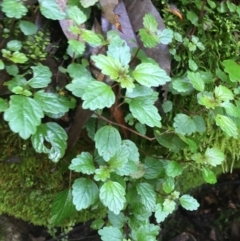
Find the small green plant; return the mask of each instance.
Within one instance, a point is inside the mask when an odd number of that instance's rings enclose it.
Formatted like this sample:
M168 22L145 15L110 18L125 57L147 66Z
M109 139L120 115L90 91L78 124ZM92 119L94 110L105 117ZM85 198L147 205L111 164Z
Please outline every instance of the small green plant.
M101 209L105 215L96 215L96 219L92 224L92 228L98 231L103 241L116 240L125 240L140 241L156 240L160 229L159 224L180 205L187 210L196 210L199 204L195 198L185 193L187 184L182 189L181 184L187 172L199 172L207 183L214 184L217 180L214 167L222 166L223 170L232 169L235 159L239 158L238 145L239 125L239 94L240 66L231 54L224 55L223 59L205 66L203 62L203 51L209 48L206 39L198 37L203 27L199 22L194 11L187 11L187 19L194 26L200 27L197 33L194 28L189 36L185 36L183 32L185 25L169 24L173 29L159 30L157 20L149 13L143 17L143 27L139 29L141 43L138 48L132 51L125 40L121 38L117 31L108 31L105 37L81 26L88 21L88 10L96 1L76 3L70 0L65 10L61 9L54 0L39 0L37 6L26 7L22 1L3 0L1 4L2 10L8 18L15 18L14 27L20 31L25 41L18 40L16 34L13 39L7 39L14 30L10 29L9 34L4 40L1 52L0 69L5 70L12 78L4 82L11 94L5 98L0 98L0 110L11 131L17 134L24 140L29 140L35 152L46 154L53 163L67 163L62 173L70 172L67 181L68 185L64 185L52 201L51 212L46 225L50 227L61 226L70 227L77 219L70 219L79 211L96 212ZM72 61L59 70L70 80L64 87L67 94L61 94L59 87L49 88L52 83L52 70L38 61L48 57L43 53L50 37L44 38L42 32L32 23L24 19L29 9L37 10L38 8L45 17L52 20L70 19L72 23L68 30L77 38L69 39L67 53ZM68 136L66 131L57 121L71 110L79 109L79 105L83 111L80 118L85 118L84 113L91 114L84 125L90 149L85 146L70 153L66 153ZM173 72L180 66L187 67L184 71L171 78L150 56L146 56L140 47L153 48L159 44L171 44L176 66ZM161 106L161 112L154 104L160 98L157 88L169 83L169 96ZM89 46L97 50L87 59L84 54ZM38 48L30 48L31 43L36 40L43 45ZM35 184L30 177L24 185L30 188ZM234 18L229 27L228 38L232 38L231 31L234 27ZM230 169L226 158L229 154L232 158ZM212 1L207 1L211 8L215 8ZM198 10L200 5L190 1ZM180 1L185 7L187 1ZM150 218L156 220L151 223Z

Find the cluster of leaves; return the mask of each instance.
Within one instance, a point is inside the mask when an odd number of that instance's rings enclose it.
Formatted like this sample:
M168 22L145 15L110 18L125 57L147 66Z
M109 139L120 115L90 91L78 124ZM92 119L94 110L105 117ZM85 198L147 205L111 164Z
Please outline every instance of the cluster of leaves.
M178 102L181 106L182 113L178 110L171 114L173 122L173 126L179 135L187 135L191 136L190 140L180 136L181 142L174 135L167 137L162 137L158 138L161 144L176 151L184 148L184 144L188 146L190 150L184 153L184 158L189 160L196 159L191 155L196 153L197 146L204 142L205 147L209 145L216 146L223 152L231 139L238 139L239 119L238 109L239 101L238 77L239 66L236 62L239 54L238 45L238 41L235 34L237 24L239 24L239 17L240 7L229 1L216 3L212 1L187 1L181 0L176 3L179 8L171 5L167 6L164 12L166 25L174 31L171 51L175 63L172 71L177 74L172 79L170 86L171 93L176 96ZM211 180L206 178L204 166L203 175L206 181L210 183L216 183L216 176ZM233 147L229 149L230 155L235 159L235 155L230 154L237 152ZM207 135L205 134L214 132L216 137L212 138L213 134ZM214 131L213 128L218 129L218 126L222 132ZM171 13L180 14L181 19ZM169 144L169 140L174 140L175 144ZM174 106L175 102L167 104Z
M75 212L87 209L92 211L105 206L107 219L96 219L91 226L98 230L103 241L114 240L155 240L159 232L159 224L180 205L187 210L195 210L200 205L191 195L179 193L177 181L185 169L190 166L201 171L204 178L208 183L216 183L216 177L211 168L224 163L225 157L222 149L213 143L209 143L203 152L201 144L207 133L217 126L226 138L237 138L240 121L238 96L240 92L238 86L240 65L230 59L219 62L216 72L202 71L201 61L196 59L197 50L205 50L205 41L194 35L182 39L182 34L166 29L162 31L158 29L158 23L151 14L146 14L143 19L143 26L139 31L139 36L145 48L152 48L159 44L169 44L173 38L188 49L188 59L189 67L184 76L178 76L171 79L167 74L154 60L137 49L133 53L125 40L115 31L108 31L105 37L81 26L88 20L89 8L98 1L70 1L64 10L53 0L38 0L39 8L44 17L54 20L70 19L72 23L68 30L77 38L69 39L67 52L71 59L71 63L60 70L69 77L70 81L65 87L69 92L69 96L63 96L50 88L52 73L48 66L38 63L33 65L29 63L20 40L10 40L2 50L2 58L0 62L0 69L4 69L12 78L4 83L10 92L10 97L0 98L0 109L11 130L24 139L31 139L32 147L39 153L46 153L52 162L57 162L64 156L67 145L67 132L55 121L76 107L76 102L82 101L82 109L92 111L93 116L86 124L86 130L94 145L95 151L83 151L70 161L69 169L77 178L70 182L69 188L59 193L53 200L50 224L54 226L60 225ZM166 149L168 155L140 155L140 138L133 140L126 137L123 139L118 128L114 127L120 125L109 120L111 113L110 108L116 104L123 107L125 120L131 125L135 124L136 130L126 128L139 136L143 137L147 134L155 134L153 148ZM17 18L22 35L33 37L37 32L37 28L33 23L23 20L28 10L23 2L15 0L3 0L1 4L2 10L8 18ZM162 86L169 82L170 98L161 105L165 115L161 116L155 104L159 95L155 87ZM120 30L118 20L111 21L114 7L106 8L103 1L98 0L111 22ZM197 20L194 21L194 11L187 14L189 21L196 26L201 26ZM87 47L96 50L88 59L83 58ZM177 104L174 100L175 96L180 97L184 112L180 112ZM171 50L177 59L182 60L182 56ZM44 117L51 118L52 122L43 122ZM155 217L155 224L149 222L151 216ZM97 118L103 119L106 123L97 123ZM208 1L213 10L213 2ZM199 9L199 0L195 4ZM119 92L113 91L116 86Z
M213 72L221 66L221 61L231 58L235 58L239 53L239 47L238 38L235 36L238 30L237 27L239 24L240 7L229 0L222 2L218 2L210 0L187 1L183 0L173 2L177 5L175 6L167 5L167 1L162 1L166 6L164 12L164 19L166 26L174 31L174 36L170 51L175 61L173 70L175 75L182 75L188 67L193 71L204 68ZM180 14L181 19L171 13L175 11Z

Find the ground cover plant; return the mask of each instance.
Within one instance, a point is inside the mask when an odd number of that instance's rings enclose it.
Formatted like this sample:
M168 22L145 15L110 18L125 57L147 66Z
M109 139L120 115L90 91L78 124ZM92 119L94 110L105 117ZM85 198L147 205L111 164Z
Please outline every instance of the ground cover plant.
M98 230L102 240L156 240L160 230L160 223L180 206L188 210L197 210L199 202L189 194L190 190L205 182L211 184L216 183L218 173L230 171L239 164L239 129L240 121L239 82L240 76L238 31L240 8L235 2L191 1L178 0L174 6L165 1L155 2L158 12L150 0L140 4L135 1L91 1L77 0L63 1L45 0L33 1L3 0L1 4L1 17L0 60L1 80L0 97L2 153L1 162L1 197L0 211L49 228L73 226L76 222L94 219L91 227Z

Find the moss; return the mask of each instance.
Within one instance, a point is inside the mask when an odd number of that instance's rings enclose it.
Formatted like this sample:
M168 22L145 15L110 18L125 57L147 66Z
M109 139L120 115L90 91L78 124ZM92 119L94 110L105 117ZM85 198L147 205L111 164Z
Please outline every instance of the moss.
M46 155L38 154L31 147L31 142L22 140L16 135L11 133L7 126L1 124L0 140L0 144L2 156L0 160L0 213L2 212L32 223L36 225L47 225L50 218L51 204L56 195L61 191L69 187L69 172L62 168L61 162L57 165L48 159ZM106 212L105 208L101 207L93 211L89 210L78 212L67 221L68 223L81 222L85 222L91 219L96 218L103 217Z
M38 154L32 149L30 141L21 140L17 135L12 133L5 124L0 124L0 144L2 156L0 160L0 213L6 213L20 219L31 222L36 225L49 225L51 206L53 200L57 194L68 187L69 183L69 174L65 163L60 161L57 165L48 159L46 155ZM240 153L238 150L240 146L239 141L232 138L226 138L221 135L215 135L214 139L206 136L199 147L201 153L205 152L205 147L212 146L217 146L225 152L229 161L228 166L231 165L232 159L236 160L234 167L240 167L239 157ZM205 183L200 170L194 170L189 166L184 169L184 173L177 180L177 186L184 194L190 190L196 188ZM90 209L79 212L72 216L63 226L79 222L85 222L91 219L104 217L106 213L106 209L102 206L92 211ZM148 146L148 153L161 154L163 147L157 149L153 146ZM177 152L175 158L168 157L174 160L184 160L184 152ZM222 167L219 167L212 170L218 175L223 172ZM74 174L73 179L78 178L80 174ZM77 153L82 152L79 149ZM234 148L234 153L231 149Z
M183 193L187 193L190 191L192 191L202 185L206 184L206 182L203 177L201 172L198 170L193 170L190 168L186 168L181 176L178 177L177 182L178 187L181 191ZM221 175L223 172L224 174L222 166L218 166L212 169L212 170L215 174L217 176ZM240 162L239 160L234 163L234 168L240 168Z

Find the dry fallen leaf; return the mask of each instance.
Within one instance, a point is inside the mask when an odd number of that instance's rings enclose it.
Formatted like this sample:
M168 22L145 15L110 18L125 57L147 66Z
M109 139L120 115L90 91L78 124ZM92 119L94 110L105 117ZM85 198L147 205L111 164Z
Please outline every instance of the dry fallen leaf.
M143 0L145 1L134 0L128 1L130 0L122 0L125 4L134 32L136 32L141 28L143 27L143 18L145 14L150 13L155 17L157 22L158 22L158 27L160 30L164 30L165 26L158 10L153 5L151 0ZM171 58L169 51L168 46L163 44L159 44L154 48L146 48L143 46L142 48L146 55L154 59L160 66L160 67L166 71L168 75L170 74L170 70ZM166 85L162 86L163 96L164 100L168 99L167 98L168 88L168 84L164 84ZM141 46L142 44L140 39L138 35L138 42Z
M60 20L59 22L63 32L67 38L68 39L78 39L78 35L75 34L68 30L70 26L74 25L74 22L70 19L62 19L64 20ZM55 0L61 10L65 11L65 10L67 6L67 0Z
M122 28L120 23L119 21L119 17L116 13L115 15L114 9L118 3L118 0L99 0L99 2L102 8L102 10L105 16L111 24L115 25L115 26L118 30L122 32Z
M170 4L167 10L172 13L178 17L179 17L180 20L184 19L183 18L183 16L179 9L175 6L177 5L171 4Z

